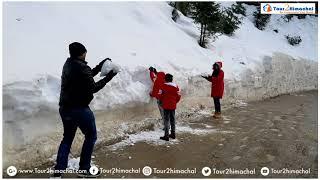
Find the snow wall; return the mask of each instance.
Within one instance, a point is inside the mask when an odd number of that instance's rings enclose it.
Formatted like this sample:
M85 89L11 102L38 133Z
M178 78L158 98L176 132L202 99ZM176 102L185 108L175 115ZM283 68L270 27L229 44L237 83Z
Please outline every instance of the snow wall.
M55 92L59 86L59 79L47 75L38 81L30 83L21 82L4 86L3 99L4 127L4 167L13 164L23 167L34 166L47 162L49 158L57 152L58 145L62 138L62 126L57 109L57 105L40 98L43 96L43 90ZM271 56L266 56L256 71L248 70L243 72L241 80L225 80L225 95L222 101L222 107L226 108L239 103L264 99L284 94L301 91L313 90L318 88L317 80L318 76L317 62L300 59L295 59L287 55L279 53L276 53ZM123 105L116 105L108 110L96 111L96 117L98 132L98 143L97 147L114 143L124 138L129 134L153 128L159 124L159 114L154 100L149 99L147 102L136 102L132 101ZM209 110L213 109L212 99L210 97L210 84L197 75L177 82L179 84L183 84L182 93L182 100L179 105L177 110L178 116L178 121L187 121L184 115L205 108ZM75 156L80 154L83 138L79 130L71 150ZM140 77L139 82L147 86L149 80ZM121 89L122 84L111 85L113 89ZM141 72L131 72L138 77ZM142 77L147 76L147 71L145 71Z

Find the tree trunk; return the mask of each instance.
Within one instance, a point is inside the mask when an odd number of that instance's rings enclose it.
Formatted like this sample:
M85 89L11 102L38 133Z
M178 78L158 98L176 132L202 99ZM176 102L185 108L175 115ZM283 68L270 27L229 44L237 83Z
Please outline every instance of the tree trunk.
M205 47L205 41L206 31L206 27L208 26L204 25L203 27L202 40L202 47Z
M199 41L199 45L202 46L202 42L203 32L203 24L201 22L201 32Z

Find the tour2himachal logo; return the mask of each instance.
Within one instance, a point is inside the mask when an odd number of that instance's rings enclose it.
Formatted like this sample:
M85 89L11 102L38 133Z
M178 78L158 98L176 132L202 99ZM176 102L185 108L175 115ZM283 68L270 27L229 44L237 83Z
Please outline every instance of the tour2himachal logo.
M271 5L267 4L263 6L263 10L266 12L271 12L272 10Z

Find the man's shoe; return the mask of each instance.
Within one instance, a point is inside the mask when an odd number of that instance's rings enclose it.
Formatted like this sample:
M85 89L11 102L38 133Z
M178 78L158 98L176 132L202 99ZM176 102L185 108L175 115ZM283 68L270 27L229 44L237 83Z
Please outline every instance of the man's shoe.
M176 138L175 133L174 135L173 133L169 135L170 138L175 139Z
M162 140L169 141L169 137L168 136L164 136L159 138Z
M78 173L78 177L83 178L93 178L97 177L101 175L101 172L98 168L98 173L97 171L95 175L94 175L89 172L89 171Z

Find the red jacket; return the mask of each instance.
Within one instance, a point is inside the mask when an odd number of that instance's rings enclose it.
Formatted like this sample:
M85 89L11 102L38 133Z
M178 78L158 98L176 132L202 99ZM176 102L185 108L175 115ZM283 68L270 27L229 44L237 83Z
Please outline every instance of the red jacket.
M162 105L163 109L168 110L175 110L176 108L176 104L180 101L181 97L179 90L179 88L175 83L169 82L171 83L165 83L162 87L160 93L160 100L162 103Z
M154 82L152 92L150 94L151 97L155 97L155 98L159 99L159 92L165 81L164 79L165 75L165 73L163 72L158 72L155 78L155 74L152 72L150 72L150 77L153 82Z
M211 76L208 77L208 79L211 83L212 81L211 96L211 97L218 98L222 98L224 93L224 73L222 69L221 70L222 66L222 62L215 62L219 65L220 69L219 73L217 77Z

